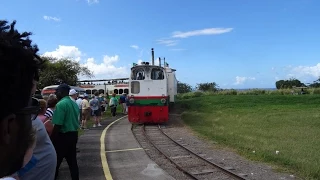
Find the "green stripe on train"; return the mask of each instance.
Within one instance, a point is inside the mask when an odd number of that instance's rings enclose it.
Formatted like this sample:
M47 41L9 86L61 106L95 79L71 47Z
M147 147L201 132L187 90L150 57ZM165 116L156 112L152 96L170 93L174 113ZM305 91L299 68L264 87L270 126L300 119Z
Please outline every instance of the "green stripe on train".
M168 99L167 99L166 103L163 104L161 101L161 99L135 99L134 102L133 106L134 105L148 105L153 106L151 105L158 106L167 106L168 104Z

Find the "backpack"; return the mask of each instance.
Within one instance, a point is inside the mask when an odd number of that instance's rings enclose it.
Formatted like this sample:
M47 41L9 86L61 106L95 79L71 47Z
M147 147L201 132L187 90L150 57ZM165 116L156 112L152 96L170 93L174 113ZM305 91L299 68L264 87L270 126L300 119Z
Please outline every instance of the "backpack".
M100 104L101 105L104 100L104 98L103 97L99 97L98 100Z

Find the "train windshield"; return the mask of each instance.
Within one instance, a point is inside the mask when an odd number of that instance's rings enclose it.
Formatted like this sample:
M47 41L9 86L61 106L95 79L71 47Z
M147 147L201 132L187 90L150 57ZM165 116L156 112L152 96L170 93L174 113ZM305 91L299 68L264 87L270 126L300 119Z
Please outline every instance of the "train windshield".
M132 71L131 78L133 80L144 80L145 78L145 73L146 75L144 68L139 68L135 69Z
M162 69L160 68L153 68L151 72L151 79L154 80L163 80L164 78L164 73Z

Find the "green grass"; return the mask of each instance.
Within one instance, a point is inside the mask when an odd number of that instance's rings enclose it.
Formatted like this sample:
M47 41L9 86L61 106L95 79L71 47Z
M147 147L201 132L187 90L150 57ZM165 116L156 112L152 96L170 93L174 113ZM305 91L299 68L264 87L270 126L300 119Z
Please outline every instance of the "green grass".
M273 90L253 89L246 90L242 91L238 91L233 89L229 90L222 90L214 92L194 92L179 94L177 96L178 99L187 99L209 95L292 95L292 94L296 95L300 93L302 91L301 90L297 88L294 88L290 89L285 89ZM310 88L308 89L304 89L304 91L306 94L315 95L320 95L320 88Z
M104 112L102 118L101 116L101 121L107 120L106 119L111 117L111 114L109 106L107 110L107 111ZM93 118L94 117L90 116L90 120L88 121L87 122L87 127L89 128L93 126ZM84 134L85 130L79 129L78 131L78 135L80 136ZM117 113L121 113L122 111L121 106L120 108L120 104L117 108Z
M279 170L292 172L307 179L320 179L320 95L275 95L247 95L243 96L239 95L234 96L214 95L204 95L178 100L177 105L181 107L184 111L182 115L184 122L194 130L198 134L216 143L221 147L227 147L233 149L240 154L250 159L265 162L273 165ZM274 153L279 150L279 154Z

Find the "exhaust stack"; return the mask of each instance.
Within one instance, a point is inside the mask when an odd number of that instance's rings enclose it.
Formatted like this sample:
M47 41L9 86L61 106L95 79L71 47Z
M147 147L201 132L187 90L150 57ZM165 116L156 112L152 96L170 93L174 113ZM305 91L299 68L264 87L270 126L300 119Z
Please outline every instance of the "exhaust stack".
M161 67L161 58L159 56L159 67Z
M152 60L152 65L154 65L154 50L155 49L151 48Z

